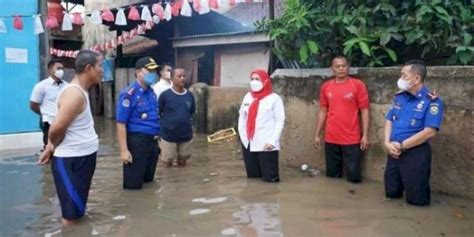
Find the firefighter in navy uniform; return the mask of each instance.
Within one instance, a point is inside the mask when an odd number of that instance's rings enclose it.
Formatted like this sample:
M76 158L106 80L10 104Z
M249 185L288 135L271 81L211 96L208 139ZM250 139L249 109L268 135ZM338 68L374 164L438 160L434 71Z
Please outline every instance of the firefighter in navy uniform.
M384 179L386 197L391 198L402 198L404 190L407 203L414 205L423 206L430 204L430 193L431 153L430 141L436 134L439 130L442 122L443 112L443 104L440 98L429 92L428 88L423 85L427 72L426 67L423 61L413 60L406 63L401 71L401 78L397 81L398 86L401 91L396 94L391 108L386 115L385 132L385 146L389 154L388 156Z
M120 150L120 156L123 163L123 189L138 189L142 188L144 182L149 182L153 181L160 151L157 142L160 133L158 110L158 105L156 96L151 86L156 82L157 76L156 71L158 66L151 57L146 57L139 59L136 63L136 81L120 93L119 99L117 105L117 114L116 118L117 124L117 133Z

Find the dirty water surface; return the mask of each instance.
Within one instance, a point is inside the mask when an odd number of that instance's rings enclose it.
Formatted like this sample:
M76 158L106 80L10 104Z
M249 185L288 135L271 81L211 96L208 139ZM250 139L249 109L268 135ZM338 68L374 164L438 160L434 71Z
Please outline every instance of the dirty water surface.
M137 191L126 191L122 189L122 168L119 158L113 121L107 120L97 126L101 144L85 217L80 223L72 227L62 228L61 215L49 166L41 167L36 165L36 157L31 150L0 152L0 236L289 236L474 236L474 201L433 194L432 206L420 208L406 205L403 200L385 200L382 183L367 181L357 185L350 184L341 179L329 179L322 175L310 177L302 173L298 168L280 167L282 182L274 185L246 178L239 145L235 142L208 144L204 135L196 135L193 156L185 168L166 168L160 165L157 169L156 180Z

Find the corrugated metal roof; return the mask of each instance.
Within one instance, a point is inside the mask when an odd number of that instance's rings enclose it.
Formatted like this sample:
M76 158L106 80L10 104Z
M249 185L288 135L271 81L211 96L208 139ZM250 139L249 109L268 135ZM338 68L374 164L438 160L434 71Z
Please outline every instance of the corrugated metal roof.
M248 35L264 33L264 31L243 31L241 32L232 32L222 33L210 34L194 35L190 36L180 37L171 38L171 40L177 40L194 39L205 38L220 37L231 36Z

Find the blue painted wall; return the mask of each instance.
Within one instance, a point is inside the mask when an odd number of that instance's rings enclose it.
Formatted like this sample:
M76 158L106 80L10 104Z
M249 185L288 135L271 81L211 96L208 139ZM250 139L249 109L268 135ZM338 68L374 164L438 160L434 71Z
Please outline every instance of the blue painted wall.
M39 50L38 35L33 34L33 25L34 19L31 17L22 17L24 27L23 31L19 31L13 28L13 18L9 17L4 19L8 33L0 33L0 134L17 133L39 131L39 117L29 110L29 100L33 86L39 79ZM0 0L0 16L23 15L33 15L37 13L38 0ZM5 48L19 48L28 50L28 64L6 63L5 56Z

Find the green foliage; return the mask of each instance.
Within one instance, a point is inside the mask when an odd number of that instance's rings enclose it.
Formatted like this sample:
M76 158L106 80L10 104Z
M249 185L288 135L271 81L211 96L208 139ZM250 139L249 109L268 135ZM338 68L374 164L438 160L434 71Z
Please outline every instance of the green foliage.
M264 19L256 23L257 29L266 30L274 43L273 51L280 59L295 60L307 66L329 65L329 61L335 54L344 54L350 58L354 66L385 66L398 64L408 59L420 58L431 64L443 65L448 64L474 64L474 47L472 36L474 25L473 6L464 3L460 0L392 0L370 1L350 0L346 1L338 0L305 0L286 0L286 11L281 17L274 20Z

